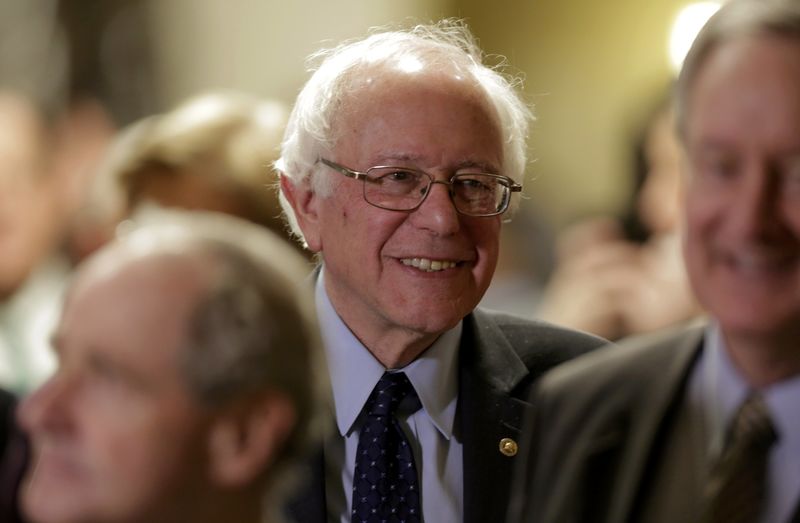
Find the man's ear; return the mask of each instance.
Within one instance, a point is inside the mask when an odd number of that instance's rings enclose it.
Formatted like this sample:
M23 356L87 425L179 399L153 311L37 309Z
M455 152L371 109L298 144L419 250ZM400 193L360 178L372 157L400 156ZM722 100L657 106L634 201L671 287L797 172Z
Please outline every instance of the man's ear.
M209 457L211 480L222 487L241 487L253 483L266 471L277 458L296 423L296 412L289 399L281 392L269 392L232 406L215 421L209 434Z
M322 240L320 232L320 219L318 209L320 198L314 190L308 176L300 182L295 183L282 173L280 179L281 192L293 209L297 223L303 233L305 241L309 249L314 252L322 251Z

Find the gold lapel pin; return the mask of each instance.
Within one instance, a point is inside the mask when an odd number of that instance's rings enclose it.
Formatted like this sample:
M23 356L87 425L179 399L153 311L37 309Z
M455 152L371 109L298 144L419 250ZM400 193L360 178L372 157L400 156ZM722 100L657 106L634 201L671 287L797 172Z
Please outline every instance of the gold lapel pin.
M517 442L510 438L502 438L499 443L499 450L504 456L512 457L516 455L518 451L518 446Z

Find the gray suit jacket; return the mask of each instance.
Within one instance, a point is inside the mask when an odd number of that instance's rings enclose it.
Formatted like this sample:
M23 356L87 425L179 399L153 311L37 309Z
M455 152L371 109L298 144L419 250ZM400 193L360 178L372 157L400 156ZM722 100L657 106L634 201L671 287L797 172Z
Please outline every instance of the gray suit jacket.
M509 457L500 452L500 439L509 438L519 441L523 417L530 406L527 400L531 386L542 373L560 363L604 344L599 338L539 322L534 322L497 313L477 309L465 318L459 355L459 395L456 418L463 443L464 497L464 521L468 523L491 523L503 521L508 504L513 464L519 457ZM307 477L311 480L291 503L288 510L290 520L299 523L326 523L323 459L320 454L309 464Z
M624 523L637 521L642 497L647 488L654 456L660 449L660 438L669 426L681 401L690 370L702 347L703 327L695 327L640 338L616 347L605 348L561 367L542 379L534 397L536 412L532 421L533 429L527 432L526 449L532 449L520 462L508 522L565 523Z

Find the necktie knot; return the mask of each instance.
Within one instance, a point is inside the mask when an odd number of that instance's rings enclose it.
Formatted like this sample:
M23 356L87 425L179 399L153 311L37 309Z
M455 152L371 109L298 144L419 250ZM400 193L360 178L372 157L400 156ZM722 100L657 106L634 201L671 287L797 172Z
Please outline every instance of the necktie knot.
M370 416L392 416L398 411L398 407L402 404L407 412L415 412L420 406L419 399L412 385L405 374L401 372L393 373L386 372L380 379L373 390L365 406L366 413Z
M738 410L730 427L728 446L732 447L749 446L756 448L769 448L777 439L777 435L772 424L768 410L762 398L755 394L747 398Z

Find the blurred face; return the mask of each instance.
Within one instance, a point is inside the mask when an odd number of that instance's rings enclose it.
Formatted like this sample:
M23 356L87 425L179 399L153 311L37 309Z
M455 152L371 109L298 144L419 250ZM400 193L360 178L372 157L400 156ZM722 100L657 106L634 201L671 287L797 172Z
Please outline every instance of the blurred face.
M453 326L475 307L489 285L497 260L501 217L465 217L456 212L445 185L434 185L423 205L411 213L379 209L364 201L361 181L350 179L328 168L318 174L333 177L333 193L318 201L319 220L306 236L311 246L323 252L326 270L326 288L336 309L348 325L366 344L380 333L398 329L433 338ZM360 172L376 165L408 166L424 170L439 180L446 180L455 173L484 171L502 174L502 146L496 116L470 82L446 74L386 72L367 78L357 87L334 122L337 143L329 159Z
M23 282L48 251L51 245L55 227L54 196L56 191L52 178L46 174L41 130L36 113L20 99L0 92L0 254L0 299L13 293Z
M19 415L21 424L31 434L32 464L23 484L22 503L25 512L34 522L57 523L182 521L187 516L186 508L196 501L204 480L206 415L191 401L179 372L177 358L186 319L200 291L198 272L175 258L151 258L109 267L97 263L81 274L71 291L54 343L60 359L58 373L22 403Z
M800 41L759 35L726 43L711 53L691 88L686 126L686 142L691 172L687 192L687 229L685 255L691 281L701 302L719 321L727 336L745 336L767 339L771 337L797 337L800 326Z

